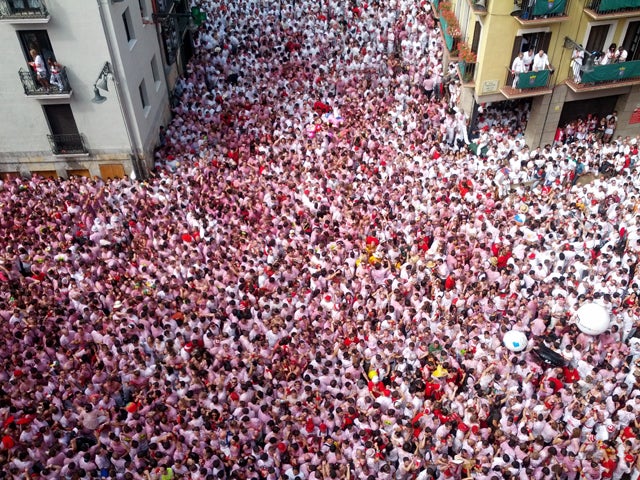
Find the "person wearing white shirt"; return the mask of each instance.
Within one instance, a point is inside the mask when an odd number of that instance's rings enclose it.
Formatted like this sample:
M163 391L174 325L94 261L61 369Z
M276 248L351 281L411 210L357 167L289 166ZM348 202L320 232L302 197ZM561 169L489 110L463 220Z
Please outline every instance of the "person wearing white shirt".
M617 63L624 62L627 60L628 54L627 50L621 45L620 45L615 53L615 62Z
M534 58L532 67L532 71L536 72L544 70L550 70L551 68L547 54L541 49L538 53Z
M513 76L513 85L512 83L513 89L517 87L518 80L519 78L519 74L527 71L524 61L523 56L524 58L524 52L520 52L517 57L513 60L511 68L511 72Z
M600 65L605 65L613 63L616 61L616 44L612 43L609 48L607 52L601 57L600 61Z
M579 84L581 77L581 69L583 64L584 56L584 51L580 49L574 49L572 56L572 60L571 64L574 76L574 81Z
M523 60L525 67L525 71L530 71L532 66L535 54L533 48L530 48L528 51L524 52L523 56Z

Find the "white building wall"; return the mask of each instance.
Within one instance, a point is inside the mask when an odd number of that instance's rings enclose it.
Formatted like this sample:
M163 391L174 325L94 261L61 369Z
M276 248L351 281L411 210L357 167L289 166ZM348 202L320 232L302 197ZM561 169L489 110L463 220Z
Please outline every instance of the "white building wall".
M98 0L108 7L104 10L111 14L106 19L106 35L111 36L115 50L114 61L124 94L125 107L134 118L135 140L141 154L148 154L156 143L159 126L168 115L168 93L163 72L161 53L155 24L151 20L151 7L150 0L144 0L145 17L143 17L137 0L128 0L110 5L109 0ZM130 30L136 39L128 43L122 16L128 8L131 20ZM144 80L149 108L143 108L139 92L139 86ZM154 55L158 69L159 81L154 81L151 62Z
M49 168L53 164L66 162L65 158L52 155L47 136L50 132L42 105L53 103L70 104L79 132L83 135L89 152L88 159L74 158L73 167L83 167L92 162L115 160L126 163L133 143L141 155L149 157L157 142L159 126L167 121L170 115L168 99L156 29L154 23L144 24L137 0L127 0L112 4L110 0L45 0L50 16L48 23L13 23L5 20L0 22L0 83L0 171L25 171ZM29 68L18 35L19 30L46 30L57 61L65 66L73 93L70 99L34 98L25 96L18 74L20 68ZM98 105L91 102L94 96L93 87L106 61L114 65L120 77L118 97L113 76L109 80L109 92L100 91L108 100ZM127 42L121 15L125 8L129 8L136 41L130 46ZM138 87L143 78L145 82L149 107L143 110ZM160 79L154 81L150 60L155 54ZM121 107L131 115L128 131ZM151 0L145 0L149 18L151 10ZM106 21L106 32L100 16L101 7ZM115 47L109 50L108 38ZM125 165L128 174L132 165ZM95 165L91 173L98 174ZM64 166L56 169L64 173Z

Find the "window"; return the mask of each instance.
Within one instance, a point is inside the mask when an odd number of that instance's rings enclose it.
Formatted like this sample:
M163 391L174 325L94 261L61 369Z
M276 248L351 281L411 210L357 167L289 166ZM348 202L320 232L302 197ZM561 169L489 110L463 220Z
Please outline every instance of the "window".
M477 21L476 21L474 29L473 37L471 45L471 49L475 54L476 52L477 55L479 46L482 28L481 22Z
M55 105L44 105L43 108L49 127L51 133L48 137L51 145L52 151L55 155L74 154L81 154L87 152L81 135L78 130L72 111L71 106L67 104L57 104Z
M469 2L457 2L456 7L456 15L459 21L461 32L461 38L466 41L467 36L468 16L469 18L470 7Z
M127 39L130 45L135 39L135 31L134 31L130 13L129 8L127 8L122 15L123 23Z
M146 0L138 0L140 11L141 17L144 18L147 16L147 9Z
M510 63L521 52L526 52L532 48L535 54L541 49L548 53L548 49L550 44L551 32L534 32L532 33L523 33L522 36L518 36L515 38Z
M56 135L79 135L78 129L70 105L66 104L59 104L54 105L44 105L43 107L47 120L51 134Z
M37 13L42 13L42 5L40 0L9 0L8 4L10 11L14 14Z
M640 21L633 21L629 23L626 34L624 40L622 44L628 53L627 61L638 60L640 59Z
M144 80L140 83L139 88L140 99L141 101L142 107L146 114L147 112L150 108L150 106L146 89L145 81Z
M23 30L16 32L18 34L25 58L28 63L33 61L32 55L30 53L31 50L35 50L37 54L41 56L47 69L48 61L49 59L56 60L56 58L46 30Z
M160 88L161 80L160 78L158 65L157 60L155 55L154 55L151 60L151 68L153 79L155 84L156 90Z
M588 52L603 52L608 45L605 46L610 27L609 23L605 25L591 25L589 36L585 47Z

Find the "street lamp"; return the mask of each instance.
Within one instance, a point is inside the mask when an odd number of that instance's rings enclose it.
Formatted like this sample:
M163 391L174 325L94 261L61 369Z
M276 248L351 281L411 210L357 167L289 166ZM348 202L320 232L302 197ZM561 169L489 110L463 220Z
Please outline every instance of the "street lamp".
M593 72L594 68L595 61L594 54L588 51L580 44L579 44L567 36L565 36L563 46L563 48L577 50L583 52L586 57L584 63L579 69L584 73L589 73Z
M92 100L93 103L99 104L104 102L108 99L100 94L99 88L105 91L108 91L108 75L113 73L110 63L107 61L103 66L100 73L93 86L94 88L94 97Z

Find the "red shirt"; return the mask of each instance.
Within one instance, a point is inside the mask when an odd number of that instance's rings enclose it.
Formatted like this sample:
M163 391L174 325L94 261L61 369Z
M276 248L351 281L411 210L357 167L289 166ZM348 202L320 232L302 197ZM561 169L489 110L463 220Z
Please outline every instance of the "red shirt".
M603 478L612 478L614 470L616 469L617 462L612 458L608 458L608 459L603 460L601 464L603 468L602 477Z

